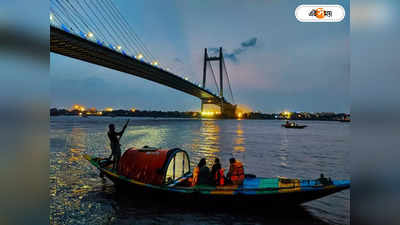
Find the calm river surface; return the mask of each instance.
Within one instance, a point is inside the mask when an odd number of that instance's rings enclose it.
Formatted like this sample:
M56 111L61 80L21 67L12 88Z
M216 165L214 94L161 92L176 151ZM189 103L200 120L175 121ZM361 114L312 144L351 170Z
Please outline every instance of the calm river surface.
M239 211L227 209L204 209L170 206L166 203L160 203L155 200L141 202L121 195L109 180L103 180L98 175L98 171L82 157L83 152L105 157L110 155L109 144L106 133L109 123L115 123L119 132L127 118L93 117L84 118L72 116L51 117L50 138L50 168L49 172L50 192L50 224L257 224L349 224L350 212L350 194L348 190L305 204L293 210L280 213L268 213L267 202L262 210L243 210ZM298 122L310 126L302 130L280 128L282 121L266 120L210 120L131 118L131 122L121 140L122 148L149 146L168 148L178 147L187 151L191 158L191 169L195 166L201 157L206 157L211 165L213 157L219 157L224 167L228 168L228 159L233 156L245 164L245 172L255 174L260 177L274 177L279 176L310 179L318 178L320 174L337 179L350 179L349 151L349 124L337 122L311 121Z

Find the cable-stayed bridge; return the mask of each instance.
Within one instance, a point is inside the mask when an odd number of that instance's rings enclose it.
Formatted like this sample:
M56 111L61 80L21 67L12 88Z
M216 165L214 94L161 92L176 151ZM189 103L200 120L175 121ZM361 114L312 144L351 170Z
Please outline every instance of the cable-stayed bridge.
M196 83L183 76L179 76L176 72L172 72L173 68L162 64L151 52L140 39L118 9L111 0L50 0L50 48L51 52L99 65L136 76L170 87L201 99L202 112L207 114L207 112L203 112L203 105L210 104L216 105L220 107L221 117L235 117L236 105L233 104L233 95L222 51L222 48L216 49L210 49L218 56L209 56L206 48L204 54L203 77L202 83ZM219 77L215 76L213 68L211 64L212 61L218 61ZM215 84L216 89L213 90L206 88L207 81ZM224 92L227 88L230 98L229 102L224 96ZM207 76L208 73L213 76ZM206 79L210 77L214 79Z

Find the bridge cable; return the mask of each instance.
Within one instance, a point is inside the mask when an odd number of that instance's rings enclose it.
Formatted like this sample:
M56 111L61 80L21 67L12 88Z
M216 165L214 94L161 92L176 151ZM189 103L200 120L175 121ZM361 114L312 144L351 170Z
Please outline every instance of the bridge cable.
M127 37L136 45L138 49L138 53L144 53L142 54L144 58L151 62L153 59L150 54L147 54L140 45L140 43L136 41L133 41L133 40L130 36L128 32L129 30L129 28L124 28L123 24L123 20L122 20L120 15L115 10L112 3L110 3L106 1L105 4L107 3L110 9L111 10L112 10L114 17L118 18L115 20L119 21L121 27L124 32L125 30L125 34L127 34Z
M129 46L130 41L128 41L124 35L120 35L123 34L122 30L120 30L116 22L117 22L114 17L109 11L105 5L100 2L102 1L98 1L99 4L97 4L101 7L107 18L109 18L109 23L110 21L112 23L112 27L111 27L114 31L116 35L120 37L120 40L126 49L128 50L133 47ZM131 50L134 54L135 52L136 51L131 49ZM118 45L118 43L114 43L117 45ZM115 32L116 29L117 32ZM119 45L119 46L123 47L120 45Z
M73 18L69 14L63 5L57 0L56 0L52 2L56 3L58 3L53 5L58 9L58 10L63 18L65 19L64 22L65 23L64 25L68 26L70 29L75 30L72 28L74 25L77 30L79 26L77 26Z
M60 25L63 24L63 20L62 16L59 15L57 11L58 9L56 10L54 7L54 5L50 5L50 13L53 14L53 22L54 20L56 24L58 22Z
M69 22L70 23L62 11L59 6L54 3L53 6L54 6L53 11L54 14L58 16L57 17L61 22L62 26L63 25L69 26Z
M232 103L236 102L234 100L234 99L232 90L228 74L225 63L224 59L222 59L223 61L223 68L225 73L223 74L225 74L227 79L226 78L228 85L229 89L231 97L232 97Z
M52 12L56 17L56 22L67 25L70 29L86 34L81 31L87 29L87 33L95 30L97 34L95 39L99 39L97 37L103 38L106 43L106 36L107 36L117 45L118 33L121 34L121 40L125 46L126 50L133 51L134 54L141 51L144 53L144 57L153 61L157 61L159 66L162 65L141 40L115 5L109 0L102 0L102 4L93 4L88 0L76 0L74 5L70 0L61 1L63 0L50 0L51 4L50 7ZM91 19L90 12L96 19ZM89 8L90 14L85 9L85 8ZM96 7L95 11L91 6ZM114 44L110 46L114 48ZM98 6L101 6L100 11ZM87 5L85 7L81 4ZM108 34L105 35L103 31ZM111 25L111 31L109 28ZM110 20L107 19L109 16ZM90 2L90 6L88 2Z
M70 15L71 19L74 23L76 27L76 31L75 32L81 31L82 30L81 27L85 27L86 26L83 22L82 24L82 19L81 19L79 14L74 13L70 5L69 4L68 0L63 1L61 0L59 2L61 7L63 8L63 12L67 15Z
M219 91L218 83L217 83L215 75L213 70L212 65L209 60L208 62L207 60L207 62L210 67L212 73L213 79L215 83L217 91L217 94L215 95L219 95L220 89Z
M149 56L155 60L157 60L157 59L145 45L134 31L131 27L130 25L125 18L125 17L122 16L122 14L117 7L113 4L111 0L110 0L106 2L111 6L111 7L122 20L123 21L124 21L126 26L126 30L131 32L132 33L134 38L143 49L145 54L149 54Z
M141 52L148 58L150 58L150 61L158 61L146 47L144 44L136 34L130 25L127 21L122 15L118 9L111 1L107 1L107 2L113 10L118 17L120 18L123 23L122 24L124 25L125 29L131 35L127 34L131 37L133 37L134 42L137 44L140 49Z
M102 22L102 21L97 14L97 13L94 12L97 10L93 10L90 6L89 3L85 0L82 1L89 10L92 15L97 19L92 21L93 23L98 25L100 27L99 30L103 31L103 29L105 33L103 42L106 43L110 43L106 37L108 36L112 39L113 39L105 25ZM96 21L98 22L96 23L95 21ZM102 33L103 35L103 32Z
M89 32L90 29L89 26L88 26L79 12L72 4L69 0L66 0L66 3L68 3L67 6L68 4L71 10L72 8L72 11L75 11L75 15L77 18L78 16L78 18L82 25L83 24ZM73 14L74 14L74 13L70 13Z
M85 9L86 8L82 6L81 1L76 1L77 4L81 11L85 14L86 18L88 18L88 22L91 24L91 28L92 30L88 30L88 32L90 32L95 33L96 37L95 39L100 41L101 42L99 38L103 39L103 42L105 42L105 37L103 33L99 28L95 22L89 19L90 17L88 13ZM92 32L93 29L94 32Z
M104 8L108 9L108 12L111 17L116 23L118 26L115 27L120 30L120 32L121 38L122 36L127 43L129 45L125 47L133 49L133 55L135 55L138 53L140 53L140 49L139 51L138 48L129 36L130 35L125 35L123 34L127 34L126 31L121 24L121 22L115 14L108 5L107 7L106 4L103 0Z
M234 97L231 84L230 83L229 75L228 74L226 70L226 76L227 80L226 78L228 84L230 96L231 96L232 103L235 103Z
M144 51L143 53L146 54L148 54L149 57L154 59L158 61L156 57L153 56L153 55L143 42L141 40L138 36L134 31L130 25L127 21L122 15L118 8L110 1L108 1L109 5L111 5L111 8L113 8L117 14L121 19L124 23L127 31L129 31L132 35L133 33L133 38L137 41L139 45Z
M64 23L63 22L62 17L58 14L54 8L54 7L51 6L50 8L50 12L55 16L53 16L53 20L54 20L60 24L60 25Z
M90 0L84 0L84 1L93 14L95 15L97 20L101 25L106 32L110 40L111 38L111 43L109 40L108 43L109 45L113 46L112 43L118 43L117 39L111 34L114 32L115 34L115 31L111 31L106 27L109 27L110 25L108 22L108 21L98 8L95 6L98 4L90 4L93 5L98 9L94 10L88 5L88 1ZM106 26L102 21L104 21L108 24ZM98 14L94 13L97 12ZM98 17L102 16L101 17L101 18Z
M133 40L132 42L132 38L129 37L129 35L126 30L123 26L121 21L113 11L111 7L108 4L106 7L107 2L103 2L105 6L105 7L109 9L110 13L119 26L121 29L121 34L123 35L125 34L128 41L129 46L134 49L133 55L135 56L142 51L140 49Z
M111 37L112 37L114 43L110 45L114 48L114 45L117 45L118 41L118 36L115 35L118 33L119 33L116 29L114 25L114 22L106 18L109 16L105 14L105 10L103 8L101 4L92 4L96 7L101 7L102 9L97 11L102 12L100 15L102 16L103 20L107 23L109 28L111 28L111 32L109 32L110 36Z
M114 9L112 3L106 2L108 1L103 1L104 4L110 9L110 13L118 23L118 24L121 28L121 34L125 34L129 41L135 48L136 53L143 53L145 54L138 44L130 37L130 35L127 30L124 26L122 21L119 17L119 15ZM150 59L150 61L154 60L152 59L147 55L144 55L144 57Z

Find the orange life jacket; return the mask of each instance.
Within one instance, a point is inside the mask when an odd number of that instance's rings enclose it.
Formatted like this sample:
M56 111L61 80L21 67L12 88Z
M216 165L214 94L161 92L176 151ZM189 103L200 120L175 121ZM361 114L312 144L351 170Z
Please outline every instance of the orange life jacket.
M217 185L223 186L225 183L224 172L224 168L219 169L215 174L215 176L214 180L215 180Z
M245 177L243 165L239 160L236 160L232 165L231 163L230 170L230 180L231 180L233 184L242 184Z
M198 167L195 167L193 171L192 186L196 185L197 181L198 181L199 169Z

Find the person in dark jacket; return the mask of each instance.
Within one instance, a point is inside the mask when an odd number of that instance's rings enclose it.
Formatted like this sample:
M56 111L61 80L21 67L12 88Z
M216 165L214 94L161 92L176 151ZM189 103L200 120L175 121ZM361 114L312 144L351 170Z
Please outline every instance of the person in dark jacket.
M197 180L196 185L203 185L210 184L210 171L208 167L206 165L206 159L204 158L202 158L199 163L198 166L198 176Z

